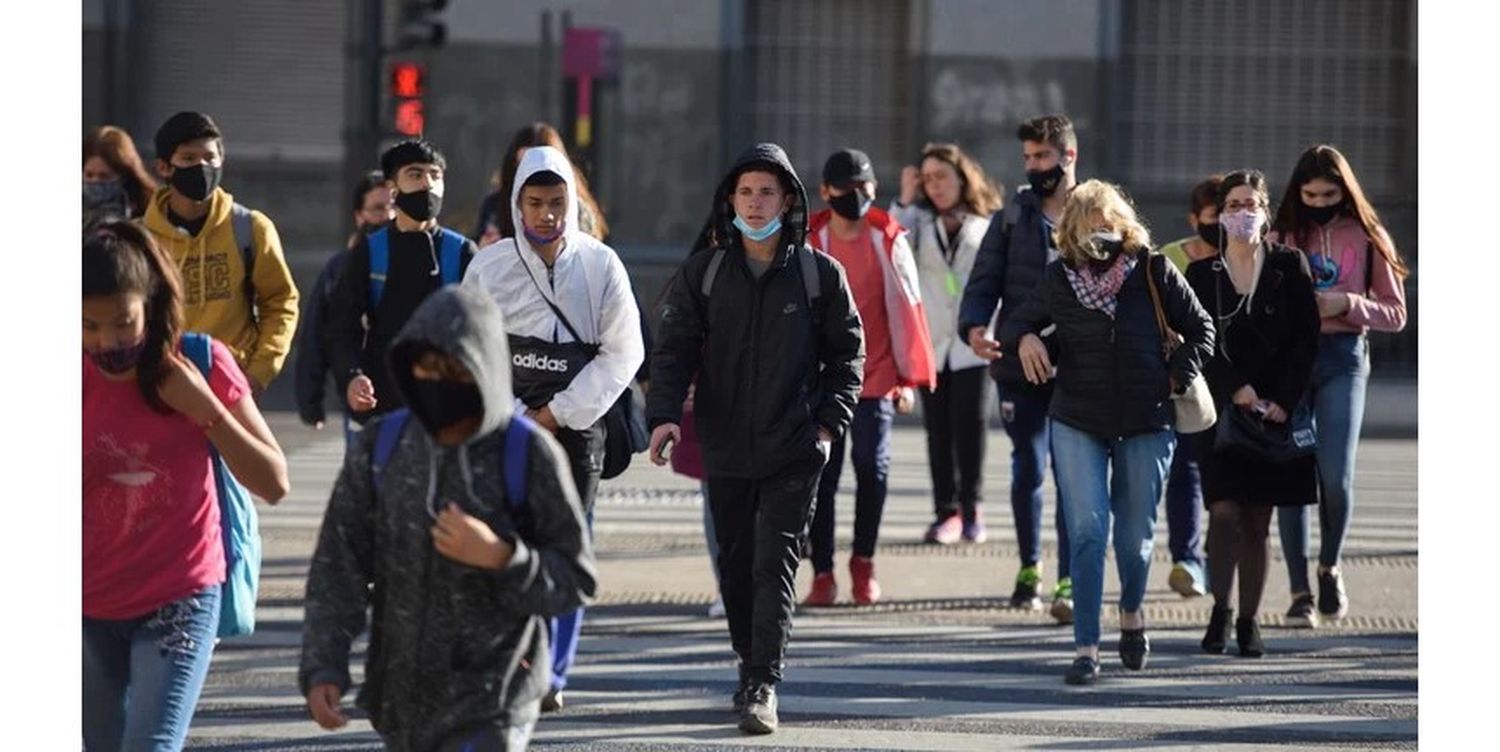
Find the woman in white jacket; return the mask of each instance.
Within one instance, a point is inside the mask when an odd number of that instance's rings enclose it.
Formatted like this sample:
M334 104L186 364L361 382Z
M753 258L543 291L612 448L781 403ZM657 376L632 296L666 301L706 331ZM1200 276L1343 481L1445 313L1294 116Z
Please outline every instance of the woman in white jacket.
M1002 209L1001 193L978 164L954 144L932 143L924 147L919 166L908 166L903 169L901 198L892 204L891 213L910 231L938 370L937 389L921 391L934 496L935 521L925 536L926 542L947 545L960 541L983 542L987 536L980 510L985 443L986 363L956 336L959 303L992 216Z

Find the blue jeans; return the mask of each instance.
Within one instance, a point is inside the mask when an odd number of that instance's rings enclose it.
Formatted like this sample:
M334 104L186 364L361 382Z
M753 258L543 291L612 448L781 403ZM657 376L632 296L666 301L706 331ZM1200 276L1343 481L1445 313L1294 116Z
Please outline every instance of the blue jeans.
M208 672L220 616L220 585L216 585L167 605L147 615L123 620L83 619L83 742L87 752L113 752L117 750L174 752L182 748L193 713Z
M555 691L560 691L566 687L568 672L575 661L585 612L585 608L581 606L575 611L550 619L548 625L553 657L551 688ZM589 508L586 514L587 533L592 544L593 509Z
M1023 567L1039 564L1041 553L1041 530L1043 511L1042 483L1051 450L1051 420L1047 417L1052 391L1050 387L1044 389L1016 388L1008 390L1003 383L997 382L1002 422L1012 443L1010 500L1016 528L1019 553ZM1071 565L1068 525L1063 512L1064 495L1054 458L1053 474L1059 497L1055 514L1055 524L1058 542L1058 579L1069 577Z
M1075 644L1083 648L1099 644L1106 550L1113 516L1114 550L1121 583L1120 610L1126 613L1139 612L1145 595L1153 545L1153 530L1176 435L1168 430L1122 438L1105 439L1054 421L1052 447L1069 529L1071 533Z
M810 534L813 567L816 573L832 572L834 565L835 535L835 499L842 470L846 445L850 446L856 477L856 504L852 553L857 556L868 558L874 555L886 498L891 460L890 439L894 410L893 400L887 398L859 399L847 435L833 443L828 461L822 471Z
M1202 517L1204 502L1194 442L1188 435L1178 434L1166 489L1166 506L1170 553L1174 563L1191 563L1203 567L1204 561L1200 552L1203 529Z
M1356 334L1326 334L1321 336L1310 389L1318 440L1316 453L1321 485L1321 498L1318 506L1321 536L1319 563L1326 568L1339 565L1352 516L1355 457L1363 418L1370 367L1367 337ZM1308 574L1310 527L1306 506L1278 507L1278 520L1283 550L1293 593L1311 593Z

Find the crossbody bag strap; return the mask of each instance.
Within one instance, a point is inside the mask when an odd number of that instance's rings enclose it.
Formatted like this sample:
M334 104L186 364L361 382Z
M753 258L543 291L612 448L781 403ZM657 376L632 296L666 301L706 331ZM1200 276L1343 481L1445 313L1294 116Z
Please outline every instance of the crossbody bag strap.
M534 274L526 263L517 244L516 250L519 261L533 283L539 294L552 311L561 324L565 327L574 340L581 344L590 344L581 337L562 311L546 294L542 289Z

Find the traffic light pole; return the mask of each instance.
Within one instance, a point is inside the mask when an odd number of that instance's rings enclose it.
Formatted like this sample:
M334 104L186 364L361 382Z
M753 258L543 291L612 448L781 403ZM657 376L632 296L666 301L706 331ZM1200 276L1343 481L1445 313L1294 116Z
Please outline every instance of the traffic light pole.
M344 180L340 188L341 196L359 181L363 174L375 168L382 124L381 107L384 76L382 70L384 29L383 18L384 0L346 0L347 18L346 87ZM352 212L344 212L345 232L352 232L354 228ZM341 199L338 206L346 205Z

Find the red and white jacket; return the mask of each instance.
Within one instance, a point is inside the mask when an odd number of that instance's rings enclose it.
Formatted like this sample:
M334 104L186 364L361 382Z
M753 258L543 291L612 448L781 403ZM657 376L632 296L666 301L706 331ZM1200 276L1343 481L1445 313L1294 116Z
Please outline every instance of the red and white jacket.
M921 298L920 287L915 261L905 228L884 210L872 205L864 219L872 234L872 246L883 251L877 254L883 274L885 305L899 387L936 388L936 366L932 340ZM832 210L824 209L809 217L808 243L818 251L826 253L829 246L829 225Z

